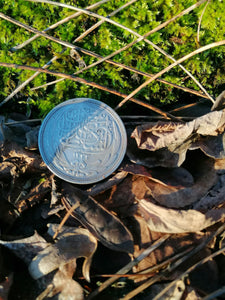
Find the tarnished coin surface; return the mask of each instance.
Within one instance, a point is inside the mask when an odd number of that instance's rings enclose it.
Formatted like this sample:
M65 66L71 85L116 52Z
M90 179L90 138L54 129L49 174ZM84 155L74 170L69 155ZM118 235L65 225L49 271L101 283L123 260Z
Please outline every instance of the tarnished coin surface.
M100 181L108 176L118 168L126 152L127 140L126 132L123 124L121 120L114 110L107 105L99 101L88 98L77 98L66 101L57 106L47 115L42 124L39 133L39 150L44 161L50 170L59 177L69 182L80 184L88 184Z

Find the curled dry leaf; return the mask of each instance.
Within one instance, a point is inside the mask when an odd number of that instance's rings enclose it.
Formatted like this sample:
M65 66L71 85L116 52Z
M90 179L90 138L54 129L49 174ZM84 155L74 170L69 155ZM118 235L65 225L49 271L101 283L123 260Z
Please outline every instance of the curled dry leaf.
M224 108L225 102L225 91L223 91L216 99L216 100L211 109L212 111L216 110L220 110Z
M204 197L217 181L218 179L218 170L216 170L214 160L206 157L202 153L202 157L198 155L198 164L193 163L194 166L191 168L193 175L185 169L180 167L171 169L159 167L150 169L139 165L130 164L126 165L123 169L133 175L129 175L120 183L109 191L96 196L97 200L102 202L107 209L115 211L121 215L126 216L130 214L134 203L138 200L145 199L167 207L176 208L180 208L185 207L199 200L199 198Z
M200 157L199 155L198 163L193 170L194 182L192 186L183 186L163 185L159 183L154 183L153 181L147 180L145 182L147 187L150 189L152 196L157 203L164 206L174 208L181 208L189 205L194 203L207 194L208 190L210 190L217 181L218 179L217 171L215 169L213 160L207 157ZM181 176L185 172L180 171Z
M27 264L31 264L30 263L35 256L49 245L43 237L41 236L36 232L35 232L33 236L27 238L9 241L6 241L0 240L0 244L11 250L14 254Z
M211 208L216 207L222 204L224 204L225 186L225 175L221 175L218 180L215 186L212 187L205 196L200 199L193 205L193 208L197 210L202 210L200 211L205 212L209 209L213 209Z
M183 210L178 210L165 208L154 204L143 199L139 201L139 208L140 212L148 224L149 228L153 231L171 233L176 233L193 232L200 231L214 224L220 220L225 217L225 208L215 209L210 210L204 214L199 211L193 209Z
M191 148L192 144L202 136L216 136L223 132L225 124L225 113L224 110L218 111L211 112L190 122L185 123L164 122L152 123L136 127L131 136L135 139L139 148L151 151L162 151L158 153L152 155L161 155L161 160L159 160L158 165L170 167L180 166L185 159L187 150ZM218 137L217 143L220 142ZM172 156L170 161L167 160ZM195 143L195 148L198 146Z
M35 279L42 277L56 269L80 257L86 257L83 266L83 274L86 279L90 282L89 272L91 260L94 253L97 247L97 241L93 235L87 230L82 228L76 228L70 227L62 230L59 235L56 243L50 245L42 251L40 251L36 257L32 261L29 266L29 271L32 277ZM50 232L52 229L50 226Z
M79 283L72 279L74 273L76 269L76 260L74 260L67 264L62 266L60 266L59 270L52 277L51 275L49 279L46 275L47 281L45 285L45 289L37 298L37 300L40 300L55 296L57 297L53 299L66 300L82 300L84 299L83 290Z
M114 215L107 210L90 196L79 189L67 183L64 183L63 202L67 209L70 209L77 202L79 206L75 209L71 215L75 217L85 227L98 239L107 247L113 250L131 253L133 252L133 239L131 234L121 221Z

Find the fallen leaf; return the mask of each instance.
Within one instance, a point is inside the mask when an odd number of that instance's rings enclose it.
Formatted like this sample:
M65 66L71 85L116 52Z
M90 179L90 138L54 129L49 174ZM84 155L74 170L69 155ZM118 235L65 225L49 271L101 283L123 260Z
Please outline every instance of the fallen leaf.
M148 269L158 265L163 262L189 249L189 251L205 241L208 237L208 233L195 232L193 233L184 233L174 234L170 236L166 243L160 246L157 250L153 252L147 257L140 262L137 266L133 267L133 273L143 273L143 271L149 273ZM135 246L134 257L138 257L142 251L148 247L164 235L166 234L161 232L152 231L142 216L135 214L133 218L130 221L130 226L132 233L134 237ZM185 265L185 269L189 264L193 263L191 257ZM143 277L138 277L138 276L134 278L136 282L143 280Z
M197 141L193 143L190 149L191 150L199 148L208 156L217 159L224 159L225 157L225 134L223 133L219 134L217 135L219 136L212 136L200 137Z
M9 161L15 158L16 158L17 165L20 169L20 172L25 173L25 172L35 174L33 173L48 172L47 166L45 164L42 160L40 155L35 153L36 152L26 150L21 146L14 142L5 141L3 145L0 149L0 156L4 162L5 160Z
M23 197L18 201L14 204L17 209L20 213L27 209L28 207L32 207L33 206L39 201L43 199L47 194L51 192L51 186L54 175L51 175L50 177L46 179L42 182L37 185L38 186L33 187L27 195Z
M60 232L58 236L58 240L53 244L50 245L43 250L39 252L35 258L31 262L28 268L31 275L34 279L40 278L62 266L80 257L85 257L85 260L83 264L83 274L86 279L90 281L89 275L89 271L92 258L97 246L97 241L93 235L87 230L83 228L65 227ZM54 227L50 227L49 232L50 233L54 230L55 226Z
M199 211L193 209L183 210L178 210L165 208L154 204L143 199L139 201L139 209L141 214L144 218L148 224L149 228L153 231L171 233L176 233L193 232L200 231L214 224L219 221L225 217L225 208L215 209L210 210L204 214Z
M160 205L172 208L182 208L187 206L198 201L202 197L204 197L207 193L213 186L217 182L218 178L217 172L214 165L214 160L207 157L201 157L199 154L198 163L192 171L194 181L192 186L183 187L181 186L164 185L150 180L145 180L146 186L150 189L153 199Z
M134 175L138 175L146 177L157 183L159 183L165 186L172 186L180 188L183 187L188 187L193 185L194 181L193 177L190 172L189 172L185 169L180 167L176 168L164 168L160 167L156 168L147 168L143 166L139 165L132 164L128 164L123 167L123 170L129 173Z
M31 264L30 263L35 256L49 245L43 237L41 236L35 231L34 235L27 238L19 239L18 240L6 241L0 240L0 244L11 250L14 254L27 264Z
M216 110L220 110L224 108L225 100L225 91L224 91L220 93L213 105L211 109L212 111Z
M195 163L193 158L191 164L188 160L187 164L192 173L185 169L180 167L171 169L167 168L157 167L152 169L137 165L132 164L128 164L122 168L134 176L129 175L120 183L109 191L100 194L94 197L104 205L107 209L115 211L118 215L125 216L132 215L133 204L138 200L145 199L163 206L174 208L182 208L194 203L207 194L207 193L218 180L218 171L216 169L214 160L198 153L198 164Z
M215 111L199 117L192 121L186 123L164 122L150 123L136 127L131 136L136 140L138 148L148 150L152 152L160 150L163 151L159 154L164 157L158 162L158 166L164 166L171 167L180 166L185 160L187 150L191 148L192 144L202 136L216 136L223 132L225 124L225 112L223 111ZM171 156L171 162L167 159ZM198 146L195 143L195 148ZM173 158L172 152L175 156Z
M71 214L98 239L107 247L111 248L112 250L133 253L133 239L131 234L121 221L114 215L107 210L101 205L86 193L68 183L64 183L63 198L63 203L68 210L76 203L79 205Z
M54 299L67 300L67 299L74 300L82 300L84 299L83 290L79 283L72 279L73 276L76 269L76 260L74 260L60 267L59 270L56 271L53 276L45 276L45 282L44 280L45 285L45 289L37 298L37 300L40 300L54 297Z

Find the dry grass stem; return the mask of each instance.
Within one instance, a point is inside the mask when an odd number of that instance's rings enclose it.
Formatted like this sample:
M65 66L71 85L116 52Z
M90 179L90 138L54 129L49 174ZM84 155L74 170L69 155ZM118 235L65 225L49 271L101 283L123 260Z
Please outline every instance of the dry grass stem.
M125 94L117 91L104 86L98 84L94 82L88 81L82 78L67 74L55 71L51 71L43 68L20 65L0 62L0 66L25 70L37 71L48 74L72 80L79 83L88 85L97 88L124 98L128 95ZM172 115L166 112L165 112L158 108L152 105L133 98L129 99L135 103L139 105L147 108L163 116L164 118L173 120L180 121L179 119Z
M54 29L60 25L61 25L83 14L82 12L77 12L73 14L72 15L65 18L53 24L47 28L42 31L42 32L46 32L52 29ZM11 47L11 51L15 52L16 51L20 49L21 49L26 46L40 36L41 35L37 34L25 41L23 43L12 48ZM102 0L93 4L85 8L91 10L96 8L102 4L107 2L111 0Z
M189 88L178 85L162 79L157 78L156 80L164 84L169 85L175 88L180 89L186 92L194 94L200 97L202 97L208 99L208 96L199 91L194 90ZM152 78L154 75L141 71L138 70L132 67L127 66L121 63L119 63L109 59L107 59L106 62L116 66L130 71L140 75L145 76L149 78ZM75 46L74 48L80 52L97 58L103 58L103 57L91 51L84 49L80 47ZM52 81L37 87L31 88L31 90L36 90L42 88L44 88L53 84L59 83L60 82L64 80L65 79L58 79L53 81Z
M205 258L201 260L186 270L185 272L180 275L173 281L169 284L168 284L166 288L161 291L153 300L156 300L161 299L162 296L173 286L182 278L186 277L187 275L198 267L220 254L224 252L225 252L225 247L223 247L223 248L217 251ZM225 224L224 224L220 227L219 227L217 231L212 234L211 235L203 244L205 246L215 237L221 234L225 229ZM176 265L171 269L173 270L177 267ZM175 265L177 263L176 261ZM197 249L196 247L195 249Z
M170 235L168 234L164 236L163 236L152 245L141 253L139 256L129 263L117 272L116 274L125 274L128 272L136 265L151 253L156 249L168 239ZM97 295L109 286L119 278L112 277L107 280L98 288L88 296L87 300L90 300L97 296Z
M122 300L126 300L131 299L137 295L142 292L153 284L163 279L169 274L170 274L191 257L207 246L214 237L220 234L225 230L225 225L222 225L218 230L210 235L207 239L192 250L186 255L175 261L169 268L164 270L159 274L158 274L141 285L127 294ZM158 299L168 291L172 286L176 284L177 281L184 277L187 271L184 273L175 280L168 285L154 300Z
M206 9L210 1L211 0L208 0L204 7L200 17L199 20L197 32L197 41L199 44L200 41L200 37L199 39L201 25L202 19Z
M60 223L53 237L53 241L56 238L63 226L68 219L69 217L76 208L79 207L80 204L78 202L76 203L72 206L71 207L70 209L67 209L66 205L65 207L67 211L66 215L64 217Z
M71 5L64 4L53 1L45 0L27 0L25 1L33 2L37 2L46 3L59 6L68 8L74 10L82 11L88 15L93 16L100 19L112 24L125 30L138 37L138 39L137 40L122 48L116 51L110 55L86 67L75 73L73 74L78 74L83 71L88 69L100 63L125 50L133 44L143 40L164 55L173 61L176 62L176 60L162 49L141 35L129 28L120 24L120 23L114 21L106 17L101 16L90 11L71 6ZM204 88L191 73L187 70L179 63L176 64L184 71L185 71L200 88L208 97L212 101L214 100L213 99L207 92Z
M126 98L118 104L119 105L115 108L116 110L119 108L124 104L132 97L135 95L142 89L157 78L159 77L170 70L174 67L178 65L180 63L190 58L195 55L205 51L212 48L223 45L225 44L225 40L223 40L221 41L215 42L202 47L184 56L174 63L164 69L145 82L136 89ZM215 101L216 100L212 100L213 104Z
M37 72L31 76L24 82L20 85L8 96L1 102L0 107L6 103L20 91L36 77L41 73ZM44 32L45 32L58 26L70 20L71 19L76 17L82 14L82 12L77 12L71 16L60 21L54 24L48 28L43 31ZM28 44L40 36L40 34L36 34L36 35L22 44L15 47L10 50L14 51L20 49ZM97 27L98 22L97 24L93 26L87 30L72 42L74 43L79 41L83 38L89 33L99 26L100 24ZM121 10L131 4L138 0L131 0L131 1L127 3L123 6L111 13L108 17L114 15ZM109 1L110 0L102 0L92 5L87 7L87 9L93 9L99 6L99 5ZM49 62L42 67L44 68L48 68L52 63L58 59L58 56L54 56ZM66 47L59 53L62 54L65 52L67 48ZM102 23L105 21L101 21L98 23ZM63 80L65 79L59 79L61 80L59 81Z

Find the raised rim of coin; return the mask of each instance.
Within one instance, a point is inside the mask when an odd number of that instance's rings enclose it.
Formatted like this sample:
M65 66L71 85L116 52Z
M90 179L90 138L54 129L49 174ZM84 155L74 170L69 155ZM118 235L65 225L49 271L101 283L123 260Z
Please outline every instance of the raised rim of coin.
M122 121L116 112L106 104L100 101L89 98L75 98L66 101L58 105L50 111L43 121L40 128L38 140L39 150L43 160L47 166L55 175L64 180L72 183L81 184L91 184L103 180L111 174L118 168L122 161L126 152L127 142L126 130Z

